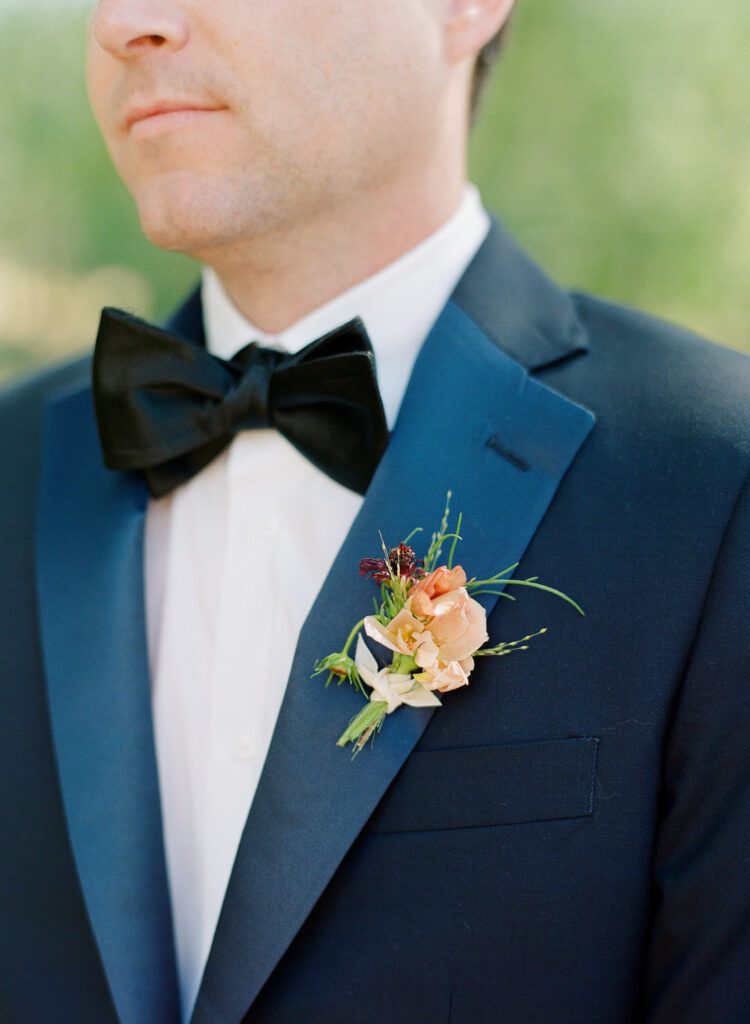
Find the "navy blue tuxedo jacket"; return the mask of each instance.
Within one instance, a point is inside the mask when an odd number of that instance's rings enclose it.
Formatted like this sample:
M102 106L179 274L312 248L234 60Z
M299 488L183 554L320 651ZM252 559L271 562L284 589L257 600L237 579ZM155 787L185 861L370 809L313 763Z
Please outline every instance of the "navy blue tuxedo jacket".
M496 223L423 346L390 446L303 629L264 772L248 818L192 1020L194 1024L636 1024L748 1024L750 1002L750 359L638 313L555 287ZM0 401L0 1022L11 1024L174 1024L179 1014L151 716L143 602L142 537L147 495L141 476L103 469L92 412L89 358L13 386ZM327 688L309 676L316 658L340 646L354 614L371 609L371 584L357 576L358 560L377 549L379 529L391 543L439 519L447 489L464 518L461 560L475 576L519 561L516 577L536 576L577 598L586 616L544 593L515 588L516 603L486 597L493 642L549 627L522 655L479 661L469 687L448 695L438 710L401 708L355 761L334 740L362 701L348 686ZM201 306L195 295L173 320L174 329L201 343Z

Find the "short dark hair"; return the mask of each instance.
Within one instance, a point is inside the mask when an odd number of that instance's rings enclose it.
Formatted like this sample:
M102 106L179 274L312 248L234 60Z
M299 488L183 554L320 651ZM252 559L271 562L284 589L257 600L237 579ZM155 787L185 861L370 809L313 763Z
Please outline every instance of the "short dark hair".
M497 59L507 32L508 24L507 21L500 30L489 40L478 54L474 69L470 101L470 112L472 124L476 119L479 111L481 99L491 70Z

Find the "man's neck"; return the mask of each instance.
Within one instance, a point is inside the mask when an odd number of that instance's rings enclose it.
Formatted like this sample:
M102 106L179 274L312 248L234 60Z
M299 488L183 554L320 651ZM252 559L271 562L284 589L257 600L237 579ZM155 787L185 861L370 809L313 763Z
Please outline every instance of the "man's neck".
M214 268L226 292L240 313L267 334L278 334L322 305L390 264L435 232L455 213L462 199L465 180L460 174L448 185L444 180L432 188L429 183L386 196L375 196L349 204L286 230L270 232L228 252L198 254L201 260Z

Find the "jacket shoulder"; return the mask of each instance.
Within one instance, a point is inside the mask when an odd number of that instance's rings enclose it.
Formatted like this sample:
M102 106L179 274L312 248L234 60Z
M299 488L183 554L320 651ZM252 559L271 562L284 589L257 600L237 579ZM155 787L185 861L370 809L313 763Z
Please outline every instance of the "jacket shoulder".
M86 354L55 365L7 384L0 391L0 489L0 493L8 493L8 488L15 492L19 487L21 480L35 477L45 409L48 401L60 394L86 386L90 382L91 356Z
M750 460L750 356L712 341L678 325L634 309L579 292L570 294L576 305L578 316L588 335L592 362L607 384L601 391L637 418L641 429L670 434L675 439L700 444L701 439L713 439L728 445Z
M87 355L79 356L17 379L0 388L0 422L3 426L3 437L7 439L19 433L19 429L26 425L31 426L40 419L47 401L59 394L85 386L90 382L91 364L91 356Z

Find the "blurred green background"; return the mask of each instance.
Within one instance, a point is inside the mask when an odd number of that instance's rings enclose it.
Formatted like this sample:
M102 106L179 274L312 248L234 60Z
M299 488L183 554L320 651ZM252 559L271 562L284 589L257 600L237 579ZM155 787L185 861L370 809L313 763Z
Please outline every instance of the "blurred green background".
M677 321L730 346L750 350L750 66L750 4L745 0L725 0L716 6L690 0L519 0L515 23L472 141L472 174L489 206L498 212L535 257L562 283L636 306ZM0 379L91 346L102 304L124 305L152 318L166 314L197 275L197 268L186 259L157 251L142 239L133 207L110 167L88 109L83 80L83 52L87 4L70 0L0 0Z

